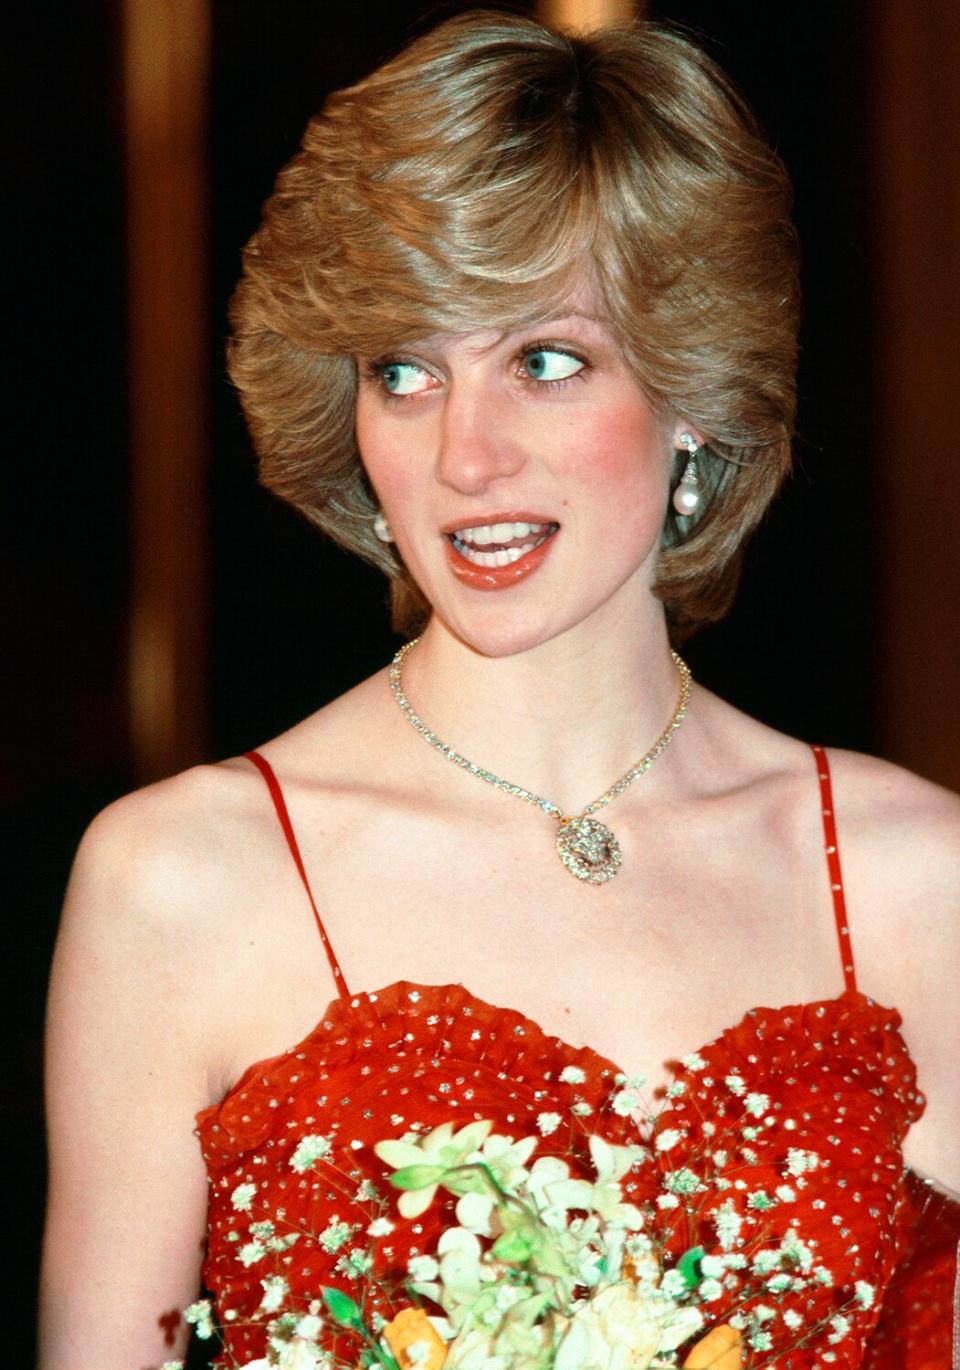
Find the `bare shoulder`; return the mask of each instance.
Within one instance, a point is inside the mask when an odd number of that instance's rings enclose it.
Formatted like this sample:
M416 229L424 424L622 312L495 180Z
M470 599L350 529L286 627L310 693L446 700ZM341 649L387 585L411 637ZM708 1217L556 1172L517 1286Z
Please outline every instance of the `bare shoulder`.
M100 813L87 830L77 856L71 884L96 881L106 893L119 894L143 910L144 915L172 929L184 918L196 933L198 916L214 923L222 907L236 908L237 891L257 891L283 839L261 775L250 761L240 756L197 766L123 796ZM362 783L362 770L372 749L367 744L376 712L367 704L381 693L372 682L365 682L285 732L258 747L276 772L284 793L293 792L302 777L334 789Z
M915 916L919 907L934 901L942 913L949 907L960 915L960 796L887 761L852 752L831 750L830 757L842 851L850 884L854 883L882 910L900 906Z
M911 1130L904 1149L909 1165L954 1190L960 1190L960 1179L955 1142L955 1122L960 1110L960 1085L950 1044L960 1040L960 1000L955 992L960 965L960 797L895 765L853 753L831 753L840 846L859 987L878 1001L900 1011L903 1035L917 1070L918 1084L928 1099L924 1116Z
M173 932L179 922L188 921L196 932L199 907L209 907L209 896L234 880L256 826L257 810L254 802L256 777L248 763L233 761L196 767L123 796L98 814L87 830L78 851L71 879L71 897L95 893L97 906L107 911L121 907L127 916Z

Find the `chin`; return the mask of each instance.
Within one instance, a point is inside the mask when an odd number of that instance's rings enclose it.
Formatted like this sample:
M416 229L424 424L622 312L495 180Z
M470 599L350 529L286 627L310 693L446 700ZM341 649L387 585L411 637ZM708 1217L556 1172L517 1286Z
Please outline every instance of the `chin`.
M477 612L464 611L462 606L449 613L439 606L434 610L433 617L439 627L473 651L486 658L499 659L518 655L533 649L561 634L569 625L549 621L553 616L538 613L511 611L502 603L496 606L479 606Z

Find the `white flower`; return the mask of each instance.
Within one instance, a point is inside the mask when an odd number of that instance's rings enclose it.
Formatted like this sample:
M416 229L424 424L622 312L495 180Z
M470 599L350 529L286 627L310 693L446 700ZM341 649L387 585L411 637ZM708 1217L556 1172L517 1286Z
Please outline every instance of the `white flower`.
M784 1254L780 1251L766 1248L757 1252L752 1262L752 1272L761 1276L767 1275L779 1269Z
M752 1349L760 1351L768 1350L772 1349L772 1338L770 1333L761 1330L757 1330L750 1333L748 1339Z
M639 1110L642 1106L642 1100L636 1090L630 1089L623 1089L612 1095L611 1106L613 1112L622 1117L626 1117Z
M764 1190L755 1190L748 1196L747 1203L749 1209L762 1212L768 1210L776 1205L776 1200L772 1199Z
M537 1125L538 1129L543 1136L551 1135L561 1124L563 1120L560 1114L553 1112L541 1112L537 1117Z
M811 1248L799 1238L796 1228L789 1227L781 1240L780 1249L783 1256L787 1261L798 1266L805 1273L809 1271L813 1262L813 1254Z
M700 1268L704 1277L713 1278L721 1276L727 1267L728 1263L724 1257L707 1254L702 1258Z
M334 1267L337 1272L351 1278L359 1278L369 1273L373 1263L373 1257L371 1253L361 1248L354 1248L340 1257Z
M668 1193L658 1195L656 1202L658 1207L662 1210L673 1209L679 1207L679 1200L675 1194Z
M766 1286L772 1294L779 1294L787 1292L791 1287L793 1282L792 1277L788 1274L780 1272L769 1277L766 1282Z
M253 1240L240 1247L238 1254L238 1258L244 1266L248 1267L264 1257L268 1251L266 1247L260 1240Z
M848 1318L841 1314L837 1314L829 1320L832 1330L828 1337L828 1341L832 1344L837 1344L847 1335L850 1329L850 1322Z
M495 1207L493 1200L488 1194L468 1193L459 1199L456 1206L456 1214L459 1225L476 1234L486 1236L492 1236L491 1220Z
M442 1124L414 1140L398 1139L378 1142L373 1148L376 1155L396 1171L411 1167L421 1167L428 1171L433 1167L448 1169L462 1166L476 1149L489 1135L492 1128L492 1120L478 1120L456 1131L450 1122ZM439 1177L435 1182L416 1189L404 1189L398 1201L398 1208L402 1216L409 1218L420 1216L431 1205L440 1181Z
M696 1072L706 1067L706 1062L700 1054L696 1053L692 1053L682 1058L682 1065L688 1070Z
M329 1138L314 1134L308 1134L301 1139L291 1157L289 1163L292 1168L299 1172L310 1169L316 1161L328 1155L331 1149L331 1144Z
M615 1075L615 1083L619 1088L636 1089L642 1089L647 1082L646 1076L641 1075L629 1076L622 1074Z
M782 1312L782 1317L785 1324L790 1330L796 1330L802 1326L803 1320L802 1316L795 1309L787 1309Z
M589 1150L597 1175L597 1181L592 1187L591 1209L608 1223L640 1229L643 1225L642 1215L634 1205L622 1202L622 1192L619 1182L630 1170L640 1154L638 1147L611 1145L598 1136L591 1136L589 1143Z
M512 1137L494 1134L488 1137L478 1151L469 1155L466 1159L471 1162L482 1162L492 1171L499 1184L505 1189L512 1190L528 1178L526 1166L539 1140L532 1135L515 1142ZM460 1193L465 1191L454 1186L454 1192ZM477 1187L471 1182L470 1188ZM446 1182L446 1187L451 1188L450 1184Z
M732 1200L728 1199L714 1211L714 1222L721 1247L725 1250L731 1249L735 1243L742 1225L742 1217L737 1211Z
M715 1279L703 1279L698 1286L698 1292L701 1298L706 1302L713 1301L722 1296L723 1292L723 1286L721 1282Z
M589 1116L593 1111L592 1106L583 1100L578 1100L570 1106L570 1111L576 1116Z
M855 1296L861 1308L866 1309L870 1308L874 1302L876 1292L874 1286L865 1281L856 1281L855 1286Z
M276 1365L279 1370L315 1370L321 1354L316 1346L309 1341L296 1337L283 1344L279 1351Z
M443 1364L445 1370L507 1370L508 1356L495 1354L493 1337L487 1332L474 1328L459 1334L449 1343ZM511 1365L514 1358L510 1357Z
M441 1303L447 1315L456 1326L476 1301L480 1291L483 1274L481 1267L482 1250L478 1237L462 1228L452 1226L442 1233L437 1244L437 1252L439 1256L439 1276L442 1286Z
M725 1077L724 1083L731 1092L738 1096L743 1094L746 1088L745 1080L737 1073L731 1073Z
M796 1191L790 1186L785 1184L777 1187L775 1191L777 1198L784 1202L793 1202L796 1198Z
M197 1337L201 1339L210 1339L214 1334L212 1301L204 1299L191 1304L184 1312L184 1317L187 1322L194 1325Z
M795 1148L788 1149L786 1169L788 1173L796 1177L801 1176L806 1172L816 1170L819 1165L819 1157L816 1152Z
M674 1268L666 1270L662 1277L660 1285L662 1292L672 1299L678 1299L687 1290L687 1283L680 1271Z
M231 1202L234 1209L245 1212L250 1210L253 1199L256 1193L256 1185L248 1182L238 1185L231 1194Z
M586 1079L586 1075L583 1069L577 1066L569 1065L562 1069L559 1076L559 1080L564 1083L571 1084L578 1084L583 1083Z
M663 1187L672 1193L685 1195L700 1192L704 1187L696 1174L688 1167L683 1167L678 1170L666 1173L662 1179Z
M713 1162L716 1167L721 1170L727 1165L728 1157L728 1152L722 1149L712 1152L712 1158Z
M669 1084L666 1092L668 1098L677 1098L682 1096L686 1091L686 1083L680 1079Z
M813 1271L813 1278L817 1283L827 1287L832 1286L834 1282L832 1272L824 1266L818 1266Z
M646 1370L658 1352L673 1351L702 1326L702 1315L693 1307L679 1307L659 1291L624 1281L607 1287L576 1310L561 1340L554 1363L554 1370Z
M338 1215L333 1215L327 1227L318 1235L318 1241L325 1251L331 1254L336 1252L350 1241L356 1229L355 1227L340 1221Z
M425 1255L411 1257L407 1264L407 1270L411 1280L420 1283L426 1283L435 1280L439 1273L439 1267L437 1262L433 1257Z
M772 1320L776 1317L776 1310L764 1304L757 1304L751 1311L751 1316L759 1325Z
M309 1341L316 1341L321 1333L323 1325L321 1318L315 1314L308 1314L299 1319L295 1328L295 1335Z
M746 1097L744 1104L745 1110L753 1116L759 1117L763 1115L769 1107L770 1101L768 1095L761 1093L751 1092Z
M670 1129L668 1128L659 1133L656 1138L655 1146L658 1151L665 1151L670 1149L682 1139L683 1134L677 1129Z
M277 1312L282 1306L285 1297L288 1291L288 1285L286 1279L282 1276L276 1275L260 1281L264 1292L260 1305L264 1312L269 1313Z
M394 1229L394 1224L387 1217L380 1216L372 1221L366 1229L367 1235L375 1238L389 1235Z

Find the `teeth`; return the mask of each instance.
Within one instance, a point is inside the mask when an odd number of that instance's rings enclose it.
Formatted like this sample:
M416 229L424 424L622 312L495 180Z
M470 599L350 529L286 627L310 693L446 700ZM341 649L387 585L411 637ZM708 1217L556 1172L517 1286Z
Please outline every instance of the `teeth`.
M456 535L461 542L470 542L480 547L494 543L504 543L515 539L538 535L544 530L545 525L539 523L517 522L500 522L495 524L464 528L458 531Z
M477 551L461 542L458 538L455 544L460 555L473 564L485 567L499 567L508 565L518 560L532 550L538 543L532 542L511 548L505 548L492 552Z

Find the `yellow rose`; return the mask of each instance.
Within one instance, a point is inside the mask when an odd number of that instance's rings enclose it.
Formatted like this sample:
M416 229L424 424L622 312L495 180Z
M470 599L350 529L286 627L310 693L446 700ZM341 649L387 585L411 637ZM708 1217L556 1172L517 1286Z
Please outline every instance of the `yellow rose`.
M684 1370L740 1370L742 1359L742 1340L739 1332L727 1324L714 1327L693 1347L683 1363Z
M407 1308L400 1311L383 1329L383 1336L401 1370L441 1370L446 1354L446 1345L422 1308ZM419 1354L410 1355L410 1351L414 1346Z

